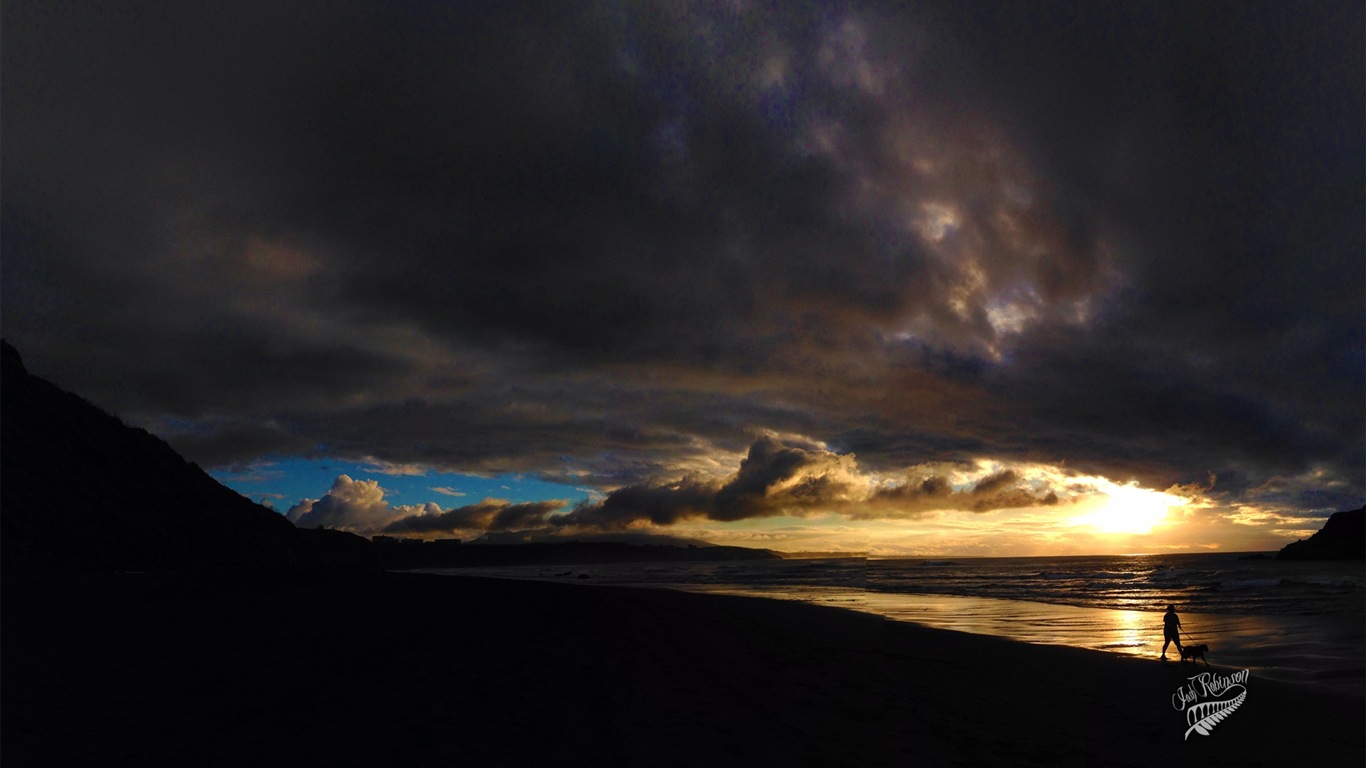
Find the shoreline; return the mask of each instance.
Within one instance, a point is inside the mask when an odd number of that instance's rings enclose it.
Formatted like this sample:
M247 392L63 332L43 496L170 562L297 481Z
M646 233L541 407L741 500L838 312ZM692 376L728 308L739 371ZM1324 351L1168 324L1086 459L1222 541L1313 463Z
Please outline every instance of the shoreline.
M834 588L822 599L775 592L680 587L701 594L727 594L794 601L872 614L912 625L997 638L1030 645L1079 648L1127 659L1161 661L1160 612L1144 612L1152 626L1122 642L1102 642L1088 635L1095 627L1067 625L1077 616L1123 614L1119 611L1048 602L929 593L862 593ZM1260 679L1366 697L1366 659L1318 659L1332 666L1291 667L1282 659L1268 658L1265 652L1247 644L1267 628L1289 624L1287 618L1315 624L1325 632L1329 626L1358 626L1357 617L1313 617L1313 621L1304 621L1305 617L1267 617L1189 612L1184 615L1187 625L1201 623L1202 638L1185 637L1186 646L1202 640L1213 644L1214 668L1248 669ZM1009 604L1004 612L988 617L963 615L962 606ZM1175 647L1169 649L1169 664L1181 665L1180 654ZM1339 665L1353 661L1357 666L1345 668Z
M461 577L502 578L577 585L667 589L700 594L736 595L789 601L854 610L917 625L1002 638L1037 645L1085 648L1125 657L1159 660L1162 646L1161 612L1090 606L1067 602L942 593L894 591L783 580L746 584L744 577L737 581L650 580L648 572L613 573L611 566L585 565L571 567L538 565L509 568L449 569L416 569L411 572ZM1311 615L1224 613L1183 611L1185 645L1209 644L1211 662L1231 669L1248 668L1256 677L1366 696L1366 662L1361 653L1361 615ZM1176 647L1169 649L1172 665L1181 663Z
M1317 765L1360 765L1366 757L1366 698L1250 676L1245 703L1204 736L1192 735L1171 699L1187 682L1185 665L930 628L849 610L780 600L650 589L395 573L323 574L5 575L4 580L4 756L25 765L200 764L514 764L569 760L611 765L903 765L908 764L1151 765L1155 759L1202 765L1277 765L1313 754Z

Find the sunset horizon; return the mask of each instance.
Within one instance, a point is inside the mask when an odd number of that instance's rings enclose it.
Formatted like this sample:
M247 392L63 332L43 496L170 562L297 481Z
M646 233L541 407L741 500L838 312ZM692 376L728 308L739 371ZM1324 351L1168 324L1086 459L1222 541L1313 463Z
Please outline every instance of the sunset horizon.
M876 498L906 491L885 475L850 474L864 485L863 496L825 508L767 511L734 523L709 519L701 512L662 526L641 518L610 527L573 523L623 489L604 492L517 475L484 477L334 460L287 463L292 472L259 464L249 476L222 469L211 472L222 482L302 525L329 527L362 535L431 539L457 538L472 543L509 543L584 539L676 540L767 549L786 554L818 552L879 557L988 557L1174 554L1184 552L1268 552L1313 535L1336 509L1268 512L1247 503L1225 508L1211 492L1218 479L1158 490L1041 465L1004 466L983 460L940 476L917 467L923 477L944 478L944 491L917 503L921 509L898 507L875 513ZM999 483L1012 472L1018 488L1036 488L1035 495L1020 495L1015 508L972 508L984 496L978 487ZM337 471L326 492L288 502L291 494L268 490L318 481ZM507 510L522 523L535 519L536 527L498 528L483 522ZM658 483L623 492L679 493L679 484ZM734 473L713 483L719 488L735 479ZM1200 520L1214 509L1223 521Z

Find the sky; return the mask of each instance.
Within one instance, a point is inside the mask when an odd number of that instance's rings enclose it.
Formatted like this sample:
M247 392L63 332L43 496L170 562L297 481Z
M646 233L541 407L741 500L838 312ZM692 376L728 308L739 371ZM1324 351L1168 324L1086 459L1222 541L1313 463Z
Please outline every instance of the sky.
M151 431L231 487L302 524L386 535L514 541L629 534L778 549L900 555L1026 555L1276 549L1366 499L1366 182L1364 13L1361 2L584 2L580 3L4 1L0 8L0 329L34 372Z

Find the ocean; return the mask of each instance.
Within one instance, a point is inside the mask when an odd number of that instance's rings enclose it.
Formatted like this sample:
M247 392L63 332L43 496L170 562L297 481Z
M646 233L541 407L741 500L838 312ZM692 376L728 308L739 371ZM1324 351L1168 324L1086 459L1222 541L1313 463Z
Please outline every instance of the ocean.
M1209 644L1208 660L1216 666L1248 669L1255 675L1366 694L1366 564L1361 561L1285 562L1268 559L1244 559L1237 553L1165 555L939 559L801 559L707 563L661 563L456 569L434 571L449 574L675 589L796 600L874 613L891 619L958 631L1000 636L1024 642L1076 646L1107 652L1158 659L1162 648L1162 615L1170 603L1182 618L1185 644ZM1180 659L1174 647L1167 650L1174 664Z

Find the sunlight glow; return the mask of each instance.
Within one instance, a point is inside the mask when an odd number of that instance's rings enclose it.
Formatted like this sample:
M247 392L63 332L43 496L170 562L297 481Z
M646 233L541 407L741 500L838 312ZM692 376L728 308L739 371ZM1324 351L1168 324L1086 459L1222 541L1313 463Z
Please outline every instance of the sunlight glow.
M1154 527L1166 521L1171 508L1185 506L1191 502L1187 499L1167 493L1142 488L1132 483L1124 486L1117 485L1104 489L1104 496L1098 499L1089 513L1071 519L1071 524L1088 526L1100 533L1125 534L1150 534Z

